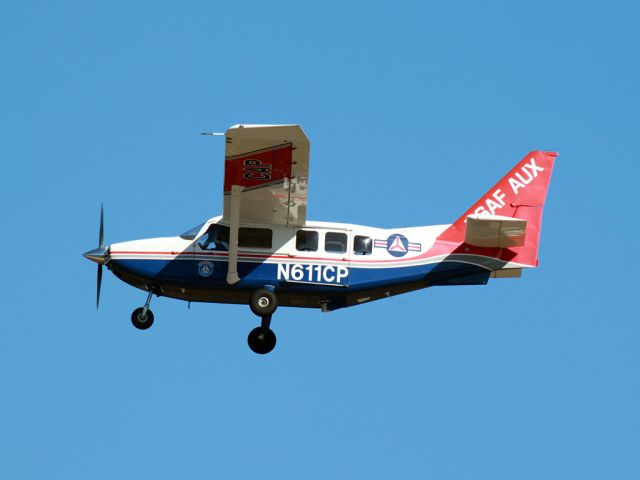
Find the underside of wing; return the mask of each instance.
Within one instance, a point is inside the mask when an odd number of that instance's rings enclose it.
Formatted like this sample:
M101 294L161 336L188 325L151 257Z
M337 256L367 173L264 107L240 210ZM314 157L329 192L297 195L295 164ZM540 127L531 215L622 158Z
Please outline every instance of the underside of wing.
M309 140L299 125L235 125L226 131L224 195L224 219L229 221L231 213L231 191L234 186L241 187L240 202L240 222L294 226L302 226L306 221L309 157Z
M492 215L479 215L475 214L466 217L466 223L465 243L479 247L510 248L521 247L525 244L526 220L504 216Z

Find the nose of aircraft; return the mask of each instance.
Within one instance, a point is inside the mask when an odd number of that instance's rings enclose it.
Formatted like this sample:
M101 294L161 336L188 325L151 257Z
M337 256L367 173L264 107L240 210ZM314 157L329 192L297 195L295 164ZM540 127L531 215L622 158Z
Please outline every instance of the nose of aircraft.
M104 265L106 261L108 254L108 247L100 247L95 249L88 251L83 254L84 257L100 265Z

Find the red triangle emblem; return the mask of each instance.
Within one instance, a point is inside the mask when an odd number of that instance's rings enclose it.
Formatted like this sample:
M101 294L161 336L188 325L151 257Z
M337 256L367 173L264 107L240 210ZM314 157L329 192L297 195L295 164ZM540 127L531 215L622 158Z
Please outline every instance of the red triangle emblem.
M403 244L400 239L401 238L397 236L387 250L391 251L407 253L407 250Z

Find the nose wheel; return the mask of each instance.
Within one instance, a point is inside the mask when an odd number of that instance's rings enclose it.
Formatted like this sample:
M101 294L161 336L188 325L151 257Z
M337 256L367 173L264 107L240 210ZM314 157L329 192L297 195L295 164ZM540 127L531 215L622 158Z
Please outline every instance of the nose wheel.
M154 321L154 317L153 313L149 308L153 292L150 290L145 305L136 309L132 312L131 319L133 326L141 330L145 330L151 327Z
M144 314L144 307L139 307L132 312L131 319L133 325L137 328L141 330L145 330L151 327L154 321L154 317L153 312L148 308L146 314Z

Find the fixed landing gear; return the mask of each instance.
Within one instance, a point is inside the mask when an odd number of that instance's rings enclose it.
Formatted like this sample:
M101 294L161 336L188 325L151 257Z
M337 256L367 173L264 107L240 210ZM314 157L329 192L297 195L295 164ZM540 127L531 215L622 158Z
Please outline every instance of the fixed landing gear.
M278 305L278 299L276 294L271 289L265 288L260 288L252 293L250 301L250 307L253 313L261 318L261 325L250 332L247 341L249 346L252 351L258 354L265 354L271 352L274 348L276 344L276 335L270 328L271 318Z
M133 326L141 330L145 330L151 327L153 323L154 319L153 312L149 308L153 292L150 290L145 305L136 309L132 312L131 319Z
M251 350L258 354L266 354L270 352L275 348L277 340L276 335L270 327L272 316L278 305L278 300L277 295L270 289L264 287L253 292L251 296L250 305L252 311L261 318L261 324L250 332L247 339L248 344ZM145 330L151 327L154 321L154 315L149 307L155 290L149 289L147 299L143 307L136 308L131 315L131 321L134 327L141 330Z
M255 328L249 333L247 341L249 346L252 351L258 354L267 354L273 350L277 341L275 333L270 329L271 315L262 317L262 321L261 326Z
M252 293L250 301L250 308L255 315L262 317L273 314L277 308L278 303L276 294L272 291L265 288L261 288Z

